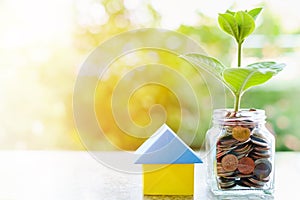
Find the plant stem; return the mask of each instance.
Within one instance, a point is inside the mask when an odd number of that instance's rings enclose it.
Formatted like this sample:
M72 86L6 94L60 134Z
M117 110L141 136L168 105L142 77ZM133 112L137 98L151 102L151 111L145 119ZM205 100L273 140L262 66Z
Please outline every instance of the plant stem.
M241 65L241 56L242 46L242 42L238 42L238 67L242 66Z
M241 95L239 94L235 94L235 101L234 108L234 112L238 112L238 111L240 107L240 101Z
M238 112L238 111L240 107L240 102L241 94L240 93L233 95L235 96L234 111L234 112ZM243 40L242 42L238 42L238 67L241 67L241 58L242 46Z

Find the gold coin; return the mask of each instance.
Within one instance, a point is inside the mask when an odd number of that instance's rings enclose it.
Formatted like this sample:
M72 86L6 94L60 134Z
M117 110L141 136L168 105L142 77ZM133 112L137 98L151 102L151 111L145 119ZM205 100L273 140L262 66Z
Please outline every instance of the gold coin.
M246 141L250 138L250 130L248 128L240 127L242 126L237 126L232 129L232 134L233 138L234 138L239 141L241 142Z
M237 169L238 163L238 159L235 155L231 154L228 154L222 158L221 163L224 170L228 172L235 171Z

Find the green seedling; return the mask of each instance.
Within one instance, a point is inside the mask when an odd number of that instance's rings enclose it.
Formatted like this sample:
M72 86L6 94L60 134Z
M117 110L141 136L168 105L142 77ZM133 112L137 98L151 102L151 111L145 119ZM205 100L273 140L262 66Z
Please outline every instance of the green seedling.
M219 15L218 20L220 28L235 39L237 46L237 67L230 67L223 65L220 61L215 58L201 54L193 53L186 54L181 56L182 57L194 65L207 71L220 81L231 91L235 98L234 111L238 112L240 108L241 96L250 88L264 83L270 79L284 68L285 64L271 61L254 63L241 67L241 62L242 45L245 40L255 29L255 20L263 8L256 8L249 11L243 11L233 12L228 10L224 13Z

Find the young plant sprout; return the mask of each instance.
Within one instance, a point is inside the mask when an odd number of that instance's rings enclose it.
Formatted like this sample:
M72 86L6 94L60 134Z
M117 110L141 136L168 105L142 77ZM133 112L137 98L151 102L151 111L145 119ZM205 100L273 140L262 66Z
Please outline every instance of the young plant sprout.
M235 39L237 46L237 67L230 67L226 66L216 59L202 54L192 53L182 55L182 57L194 65L207 71L220 81L231 91L235 98L234 107L234 111L235 113L239 111L241 98L245 91L254 86L262 84L270 79L284 68L285 64L281 63L277 63L272 61L252 63L242 67L242 46L245 39L255 30L255 20L263 8L256 8L249 11L241 11L235 12L227 10L224 14L219 14L218 21L220 28Z

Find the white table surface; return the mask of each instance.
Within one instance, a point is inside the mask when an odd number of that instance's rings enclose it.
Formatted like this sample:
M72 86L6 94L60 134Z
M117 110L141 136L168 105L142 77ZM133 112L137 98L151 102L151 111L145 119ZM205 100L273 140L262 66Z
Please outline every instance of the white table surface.
M182 196L174 196L170 197L162 196L143 196L142 191L142 177L140 173L128 173L117 171L100 163L88 152L76 151L0 151L0 200L85 200L138 200L143 199L147 200L160 199L193 199L197 200L210 199L217 199L207 192L207 187L204 179L205 169L205 165L197 165L195 175L196 179L195 184L195 195L186 197ZM300 189L299 185L300 177L300 153L288 153L278 152L276 155L275 173L276 179L276 191L274 197L275 200L288 199L300 199ZM122 163L133 158L127 158L123 152L100 152L103 156L118 161L114 164ZM140 171L142 167L135 165L131 170L136 171Z

